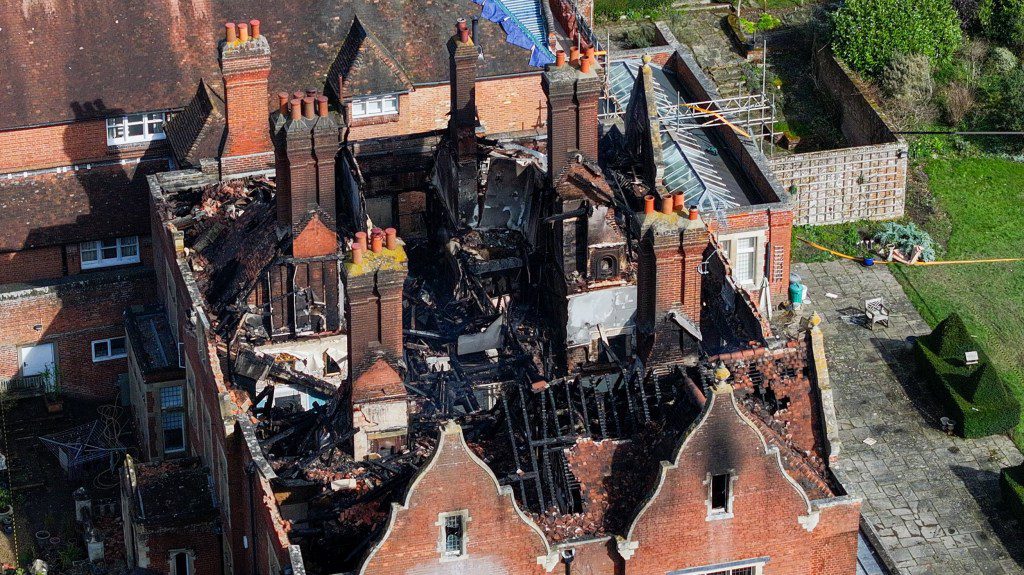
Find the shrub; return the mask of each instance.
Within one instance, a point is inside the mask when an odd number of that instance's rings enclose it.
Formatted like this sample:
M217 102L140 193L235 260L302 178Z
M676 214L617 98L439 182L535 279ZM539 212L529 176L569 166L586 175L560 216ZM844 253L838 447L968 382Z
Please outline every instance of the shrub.
M969 113L975 108L975 99L973 91L962 83L954 82L942 90L941 96L944 118L948 124L955 127L960 125L966 118Z
M990 72L997 74L1007 74L1014 70L1018 64L1018 59L1009 49L1000 46L992 49L989 54L986 62L986 66Z
M597 0L595 3L595 17L606 19L610 19L625 15L631 19L635 19L656 14L660 12L671 3L671 0Z
M966 30L973 27L977 24L978 20L979 0L953 0L952 4L960 20L962 29Z
M915 102L926 101L930 99L934 90L934 83L931 72L931 66L928 58L922 54L900 55L895 56L885 67L881 76L881 86L888 96L907 102Z
M954 419L956 432L964 438L980 437L1007 432L1015 427L1020 417L1020 406L992 364L985 352L971 336L959 315L954 313L941 322L931 334L919 338L914 345L918 363L929 382L937 399L941 402L949 415ZM979 364L971 366L965 365L964 356L965 351L978 351Z
M625 31L623 35L622 41L626 48L631 49L646 48L654 45L657 34L656 26L646 22Z
M923 54L934 64L949 62L962 41L959 17L948 0L848 0L833 16L833 45L837 54L857 71L876 77L897 54Z
M978 18L981 29L989 37L1007 44L1024 46L1024 0L979 0Z
M909 255L916 245L920 245L923 249L920 259L924 261L933 261L935 257L935 246L934 242L928 233L917 226L913 223L903 224L888 221L875 236L875 240L883 245L893 245L903 253Z
M1016 515L1020 521L1024 522L1024 464L1013 467L1003 468L1000 475L1000 485L1003 496L1012 513Z
M1006 74L992 75L984 77L981 84L982 113L979 114L977 128L1012 131L1024 131L1024 115L1019 111L1024 110L1024 68L1018 67Z

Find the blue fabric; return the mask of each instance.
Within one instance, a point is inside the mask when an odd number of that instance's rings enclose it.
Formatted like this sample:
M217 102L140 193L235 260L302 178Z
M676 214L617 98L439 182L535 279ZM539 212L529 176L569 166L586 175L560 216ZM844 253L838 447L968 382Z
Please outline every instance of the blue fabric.
M554 62L555 58L545 50L541 50L534 47L531 54L530 66L537 67L543 67L546 65Z
M499 2L495 2L488 0L483 0L482 17L483 17L493 22L499 22L508 17L508 16L503 7Z
M534 43L526 33L510 18L502 20L501 24L506 33L506 41L511 44L527 50L534 48Z

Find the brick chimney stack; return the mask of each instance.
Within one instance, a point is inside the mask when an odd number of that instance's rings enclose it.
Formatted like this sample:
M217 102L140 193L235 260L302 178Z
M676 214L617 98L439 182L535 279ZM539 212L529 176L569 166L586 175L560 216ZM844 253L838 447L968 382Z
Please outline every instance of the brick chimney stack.
M564 54L556 55L556 63L548 66L542 77L542 87L548 99L547 137L548 157L548 175L549 185L552 185L568 164L570 154L578 150L577 141L577 112L575 102L575 84L577 72L571 65L566 64Z
M681 281L681 311L687 315L695 324L699 325L701 320L702 300L702 277L698 270L703 261L705 251L708 246L709 236L707 229L699 214L698 209L694 206L690 206L686 219L683 223L679 241L679 251L681 255L682 276Z
M275 157L277 165L277 217L279 224L290 228L293 239L293 257L313 257L336 253L338 246L335 227L336 213L335 159L340 147L338 122L328 108L326 98L312 90L293 93L290 98L272 118L277 131L275 142ZM281 103L287 99L289 95L283 93L278 96Z
M274 155L268 119L268 80L271 68L270 47L266 36L262 34L259 20L252 20L247 23L225 23L225 39L220 46L220 59L224 88L227 133L220 158L222 178L233 177L272 169L274 165Z
M582 154L587 160L598 161L598 101L601 90L601 82L598 72L594 48L588 48L584 54L576 55L575 49L567 64L564 52L558 53L554 64L548 66L542 78L542 86L548 99L548 181L553 183L576 154Z
M352 381L356 381L371 364L376 356L385 355L398 360L403 358L403 327L402 308L403 286L408 273L408 262L404 247L393 228L385 230L374 228L369 235L369 247L364 244L367 240L365 235L356 238L344 267L345 299L349 330L349 371Z
M455 33L448 43L450 71L450 102L449 137L457 146L458 161L462 163L474 160L476 156L476 141L475 132L477 120L477 113L475 101L475 86L477 71L478 54L465 19L459 17L455 29Z

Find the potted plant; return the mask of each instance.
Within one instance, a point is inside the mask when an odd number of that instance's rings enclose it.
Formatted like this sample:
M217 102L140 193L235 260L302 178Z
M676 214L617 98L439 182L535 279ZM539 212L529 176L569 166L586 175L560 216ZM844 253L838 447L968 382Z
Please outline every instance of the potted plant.
M60 384L58 371L55 365L48 365L42 374L44 383L44 398L48 413L60 413L63 409L63 399L60 393Z

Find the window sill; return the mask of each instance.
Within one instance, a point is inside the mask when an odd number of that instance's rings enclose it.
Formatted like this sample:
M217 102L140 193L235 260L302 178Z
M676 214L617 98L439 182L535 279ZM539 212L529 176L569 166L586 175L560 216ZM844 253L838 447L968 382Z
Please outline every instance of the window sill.
M122 355L112 356L99 358L93 357L93 363L98 363L115 360L119 359L123 359L127 357L127 353Z
M731 512L715 512L710 514L706 517L706 521L714 521L725 520L734 518L734 514Z
M356 127L378 125L397 122L399 119L399 113L394 113L392 114L388 114L373 116L368 116L356 118L352 118L349 125L351 127Z
M124 261L113 263L106 263L98 265L91 265L87 266L85 265L80 266L81 271L84 272L99 271L125 267L139 264L142 261L138 260L132 261Z

